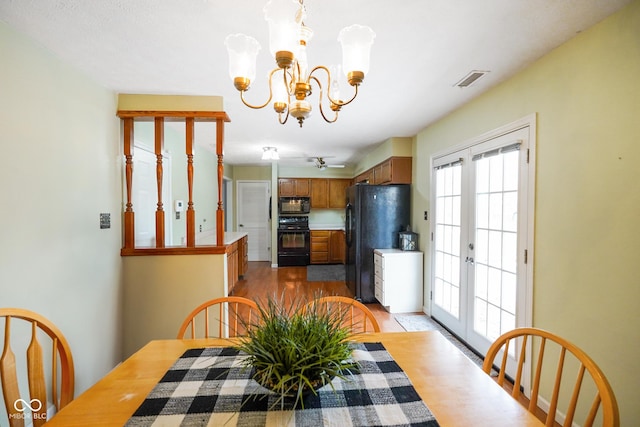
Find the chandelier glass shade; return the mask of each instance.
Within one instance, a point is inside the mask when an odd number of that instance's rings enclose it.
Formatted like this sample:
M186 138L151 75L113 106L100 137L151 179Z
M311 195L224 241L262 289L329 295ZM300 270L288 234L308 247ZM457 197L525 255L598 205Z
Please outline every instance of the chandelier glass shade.
M342 69L350 85L354 88L352 96L345 101L341 98L336 74L340 72L338 67L316 66L311 69L308 64L306 51L307 45L313 34L310 28L306 27L303 21L306 16L303 0L270 0L264 8L265 18L269 26L269 50L277 65L268 75L269 97L263 104L253 105L246 101L244 94L255 79L257 55L261 47L255 38L242 34L230 34L225 40L229 58L229 72L243 103L250 108L258 109L263 108L273 101L273 107L281 124L285 124L291 114L301 126L313 109L307 98L312 94L312 81L319 89L318 106L324 120L331 123L336 121L341 107L353 101L358 93L358 88L369 70L370 52L375 35L371 28L360 25L352 25L341 30L338 39L342 46ZM326 96L330 108L334 114L330 118L323 109L323 96Z

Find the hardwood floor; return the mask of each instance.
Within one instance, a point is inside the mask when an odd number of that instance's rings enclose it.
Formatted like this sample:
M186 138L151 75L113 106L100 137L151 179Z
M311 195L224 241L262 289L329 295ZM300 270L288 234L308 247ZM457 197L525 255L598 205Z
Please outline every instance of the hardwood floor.
M294 299L299 298L304 301L308 301L318 294L327 295L340 295L354 297L343 281L333 281L307 282L306 277L306 267L289 267L271 268L270 262L249 262L248 270L244 278L237 283L232 290L231 295L244 297L258 301L264 300L269 296L282 297ZM385 332L404 331L402 327L395 319L392 314L388 313L379 303L365 304L373 313L380 326L381 330Z
M289 267L271 268L270 262L249 262L249 267L244 279L240 280L233 289L231 295L240 296L259 301L263 300L270 296L292 298L300 298L306 301L312 298L319 293L326 295L341 295L353 297L353 295L343 281L310 282L306 281L306 267ZM379 303L365 304L374 314L382 332L390 332L405 331L395 319L392 313L388 313ZM544 422L545 413L540 408L536 414L539 419ZM511 394L511 386L507 381L504 386L505 390ZM529 400L523 399L520 403L527 408ZM559 423L555 423L554 427L559 427Z

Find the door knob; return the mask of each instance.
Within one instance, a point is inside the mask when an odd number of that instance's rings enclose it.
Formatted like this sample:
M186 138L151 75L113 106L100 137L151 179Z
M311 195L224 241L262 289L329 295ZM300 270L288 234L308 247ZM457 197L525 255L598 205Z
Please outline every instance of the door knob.
M466 257L465 262L469 264L474 265L474 259L471 257Z

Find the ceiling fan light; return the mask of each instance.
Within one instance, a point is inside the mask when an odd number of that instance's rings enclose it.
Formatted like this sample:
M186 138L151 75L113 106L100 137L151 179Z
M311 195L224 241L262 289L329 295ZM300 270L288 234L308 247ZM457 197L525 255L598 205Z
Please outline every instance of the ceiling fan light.
M299 2L294 0L270 0L263 9L265 18L269 25L270 51L274 59L279 58L287 58L290 54L292 58L294 54L298 50L301 22L303 21L297 19L298 12L300 8Z
M342 68L347 77L350 73L359 72L363 74L368 73L370 65L370 53L373 42L376 35L370 27L356 24L342 29L339 34L338 39L342 46L343 60Z
M255 38L242 34L230 34L225 39L225 45L227 49L229 58L229 73L232 80L237 81L235 79L252 81L255 79L256 71L256 63L257 55L261 47L259 43Z
M279 160L279 155L276 147L263 147L262 161L263 160Z

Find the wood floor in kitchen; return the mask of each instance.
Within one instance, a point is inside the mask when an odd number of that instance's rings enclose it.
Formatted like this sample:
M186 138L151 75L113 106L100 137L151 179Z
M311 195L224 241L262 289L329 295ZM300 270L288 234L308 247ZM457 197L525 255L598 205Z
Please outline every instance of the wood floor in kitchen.
M274 297L299 298L304 301L308 301L319 293L326 295L341 295L353 297L344 281L329 281L311 282L307 281L306 267L288 267L272 268L269 262L249 262L247 274L233 288L231 295L244 297L259 301L264 300L269 296ZM395 319L393 315L389 313L378 303L365 304L374 314L383 332L405 331Z

